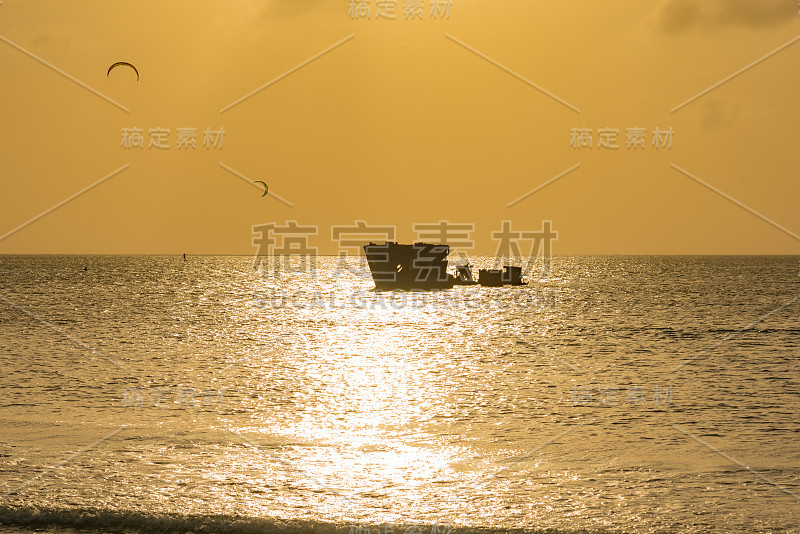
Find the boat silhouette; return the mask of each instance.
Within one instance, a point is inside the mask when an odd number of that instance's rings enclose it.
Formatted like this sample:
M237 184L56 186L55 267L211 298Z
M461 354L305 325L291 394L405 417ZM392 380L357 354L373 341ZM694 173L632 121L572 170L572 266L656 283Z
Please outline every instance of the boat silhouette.
M480 269L478 282L473 278L470 264L456 266L455 274L448 273L448 257L450 250L449 245L424 243L402 244L388 241L383 244L370 243L363 246L376 289L448 289L456 285L472 285L479 284L483 286L496 287L507 285L527 285L522 279L522 268L507 265L500 269Z

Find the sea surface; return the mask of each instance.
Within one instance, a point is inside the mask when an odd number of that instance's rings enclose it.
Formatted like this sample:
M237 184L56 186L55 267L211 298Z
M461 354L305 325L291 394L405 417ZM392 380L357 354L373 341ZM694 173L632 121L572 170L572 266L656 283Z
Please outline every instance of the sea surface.
M0 532L345 532L353 534L437 534L518 530L562 532L799 532L800 528L800 270L799 257L555 257L550 272L536 266L526 287L467 287L425 292L376 291L362 263L323 257L280 267L255 265L250 257L111 256L0 256ZM472 258L475 267L491 264L491 258Z

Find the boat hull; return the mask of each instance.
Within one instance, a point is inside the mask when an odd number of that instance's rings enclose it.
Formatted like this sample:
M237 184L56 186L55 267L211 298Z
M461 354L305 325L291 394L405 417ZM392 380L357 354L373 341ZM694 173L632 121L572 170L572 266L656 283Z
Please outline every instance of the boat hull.
M377 289L448 289L453 287L455 281L454 277L447 273L449 249L448 245L421 243L415 243L411 245L405 245L394 242L387 242L383 244L371 243L363 247L371 273Z

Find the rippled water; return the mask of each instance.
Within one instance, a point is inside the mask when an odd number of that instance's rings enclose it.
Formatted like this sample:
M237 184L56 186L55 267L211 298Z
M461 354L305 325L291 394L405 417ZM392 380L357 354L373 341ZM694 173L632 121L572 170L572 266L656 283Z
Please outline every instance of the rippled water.
M0 256L0 425L0 530L54 525L59 529L89 527L111 530L120 525L144 531L251 531L258 528L349 529L362 525L373 533L404 532L416 524L421 534L461 527L654 532L798 531L800 524L800 314L798 257L557 257L551 277L516 288L461 287L435 292L378 292L357 265L340 272L332 258L320 258L315 272L252 273L250 257L120 257Z

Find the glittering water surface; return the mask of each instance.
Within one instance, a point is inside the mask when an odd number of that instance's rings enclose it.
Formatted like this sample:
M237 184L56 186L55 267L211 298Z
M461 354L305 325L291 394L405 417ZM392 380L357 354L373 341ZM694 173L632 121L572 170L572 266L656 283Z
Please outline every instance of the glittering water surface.
M800 281L796 257L558 257L551 277L514 288L459 287L439 292L378 292L357 265L341 271L332 258L320 258L315 272L253 273L246 257L103 257L7 256L0 258L0 386L0 490L5 521L15 522L32 508L78 514L87 509L142 516L169 513L212 519L220 514L344 524L448 524L506 530L511 527L635 531L796 531L800 521L800 350Z

